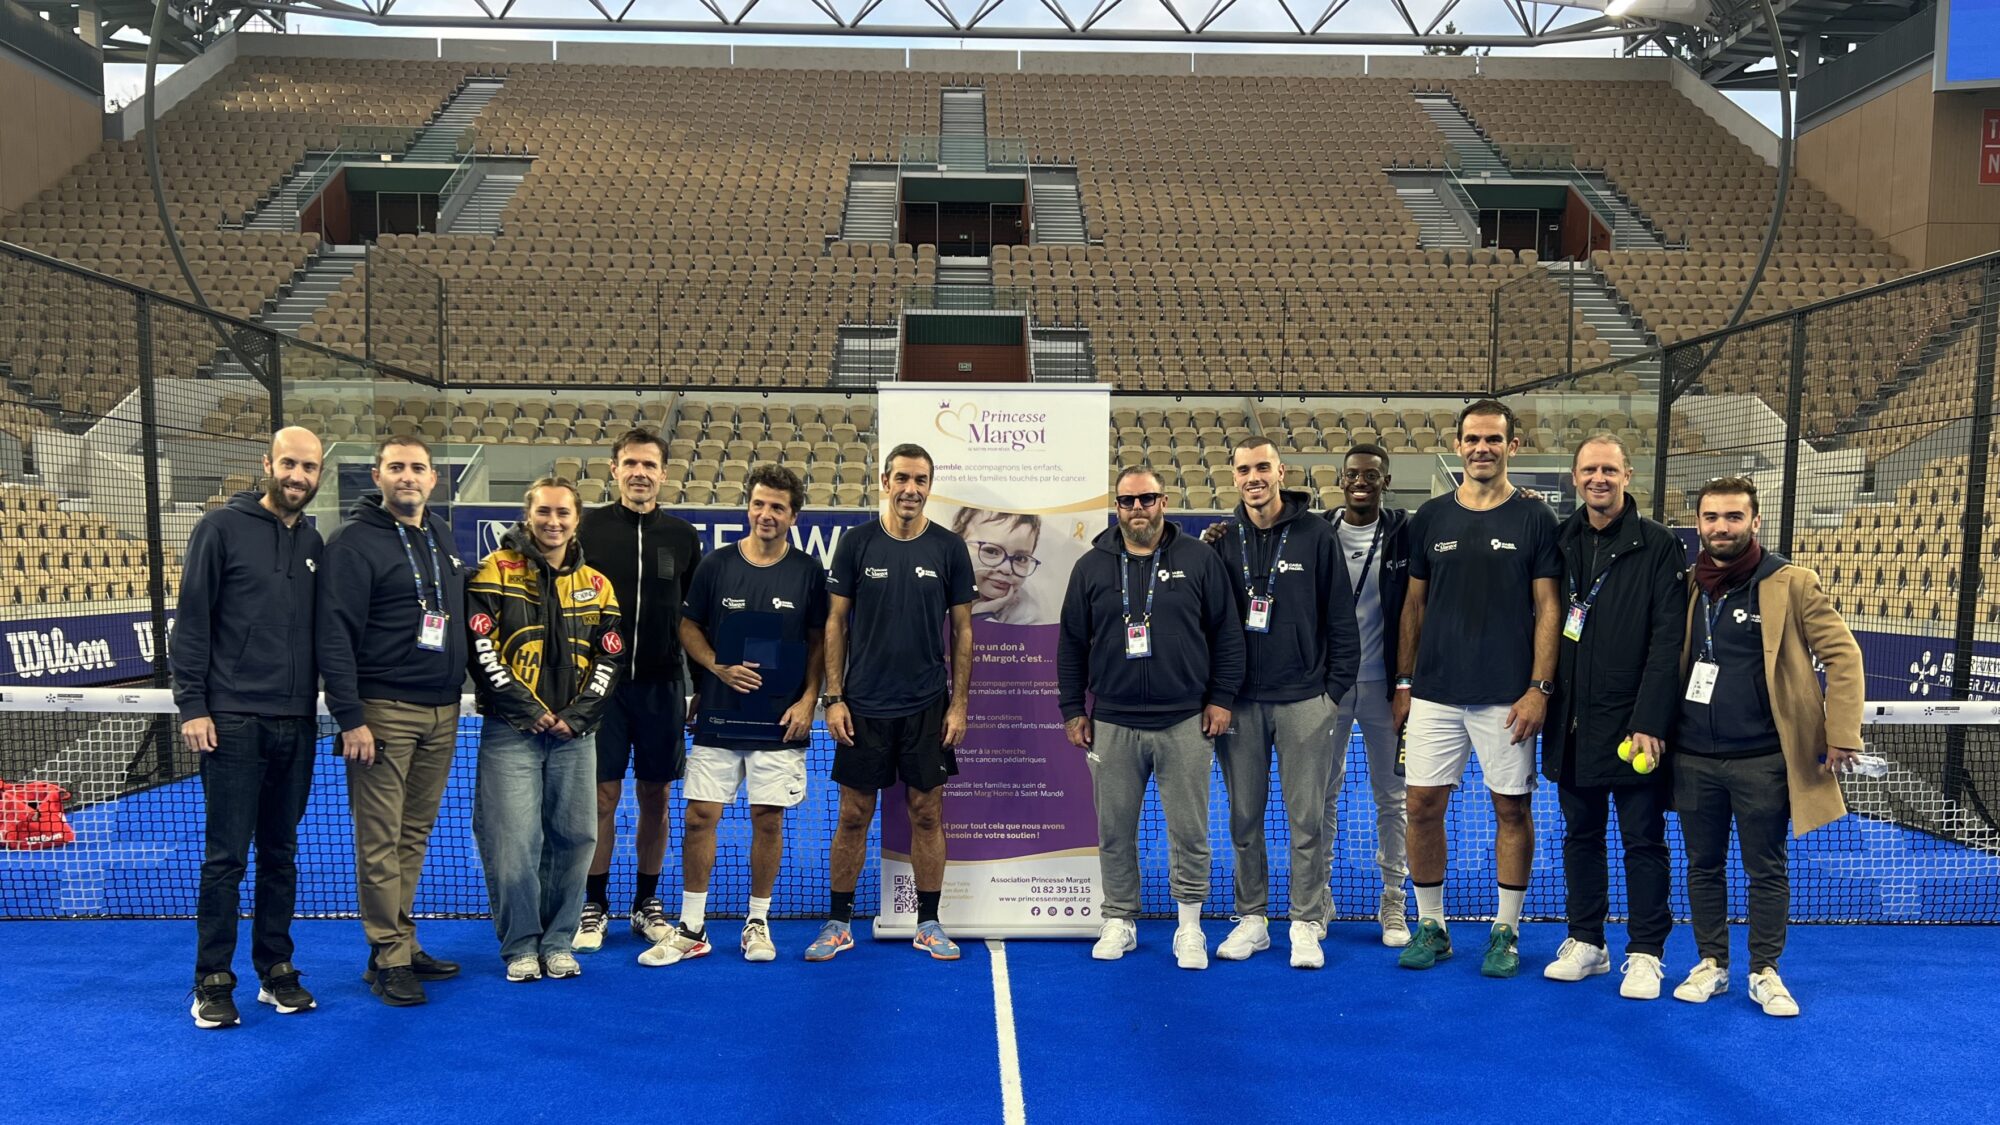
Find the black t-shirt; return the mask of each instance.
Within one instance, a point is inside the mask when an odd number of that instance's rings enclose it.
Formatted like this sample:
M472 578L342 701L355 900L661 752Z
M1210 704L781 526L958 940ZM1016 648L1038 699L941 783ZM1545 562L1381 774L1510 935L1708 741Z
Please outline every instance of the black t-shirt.
M853 713L875 718L893 718L922 711L947 689L949 609L975 601L976 591L965 541L933 522L909 542L894 538L878 520L843 533L835 550L827 586L829 593L853 599L853 611L849 626L843 694Z
M682 615L702 629L721 664L755 663L763 685L754 693L738 693L703 668L695 667L699 705L694 738L699 745L736 750L805 749L810 740L785 741L781 716L800 698L810 655L808 633L823 628L827 613L825 571L809 553L791 548L774 563L761 567L746 560L735 543L707 555L696 567Z
M1562 579L1563 565L1557 545L1558 525L1548 505L1516 494L1494 509L1478 512L1463 507L1453 493L1433 498L1418 509L1410 524L1410 577L1427 582L1423 623L1412 689L1414 697L1452 706L1512 704L1529 688L1533 670L1534 622L1533 580L1541 578Z

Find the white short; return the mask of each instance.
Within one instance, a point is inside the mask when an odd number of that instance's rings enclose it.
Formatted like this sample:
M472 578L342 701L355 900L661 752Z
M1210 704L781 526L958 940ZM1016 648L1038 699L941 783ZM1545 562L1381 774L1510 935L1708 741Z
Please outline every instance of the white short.
M731 804L746 781L749 804L789 808L798 805L805 795L807 774L805 750L771 750L741 751L694 744L688 751L683 793L686 800Z
M1486 786L1495 793L1512 796L1530 794L1536 786L1535 740L1515 745L1505 720L1511 705L1501 704L1458 707L1412 698L1405 734L1406 740L1405 783L1410 786L1455 787L1461 783L1470 756L1476 752Z

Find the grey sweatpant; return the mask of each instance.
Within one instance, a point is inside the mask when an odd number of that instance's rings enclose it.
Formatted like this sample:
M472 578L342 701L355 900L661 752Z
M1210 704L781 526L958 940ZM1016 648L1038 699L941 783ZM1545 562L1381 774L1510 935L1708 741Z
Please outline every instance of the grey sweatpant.
M1376 859L1385 889L1400 891L1408 877L1406 792L1405 779L1395 772L1398 733L1391 720L1389 693L1381 680L1356 685L1341 699L1334 724L1334 754L1326 803L1325 830L1330 856L1335 846L1339 803L1343 791L1346 760L1354 724L1359 724L1367 760L1367 768L1376 814L1377 846Z
M1235 914L1269 917L1268 873L1264 820L1269 790L1272 754L1275 746L1280 788L1290 830L1290 916L1293 921L1325 922L1330 914L1329 870L1331 837L1325 832L1324 811L1334 750L1332 732L1336 708L1325 694L1290 703L1238 702L1229 732L1218 738L1215 748L1229 795L1231 835L1235 860Z
M1210 740L1201 733L1199 714L1164 730L1146 731L1095 721L1092 747L1087 756L1093 777L1104 900L1102 914L1109 918L1136 918L1140 915L1141 893L1137 833L1148 777L1156 777L1168 833L1171 897L1178 903L1202 903L1209 890L1208 796L1213 755Z

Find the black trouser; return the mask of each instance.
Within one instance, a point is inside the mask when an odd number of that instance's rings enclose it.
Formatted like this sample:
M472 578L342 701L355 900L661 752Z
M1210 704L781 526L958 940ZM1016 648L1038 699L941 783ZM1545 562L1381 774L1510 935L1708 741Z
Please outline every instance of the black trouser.
M252 961L260 977L272 967L292 959L294 946L289 932L295 904L297 828L305 810L311 783L317 724L313 717L270 717L225 712L213 716L217 734L216 750L201 755L200 770L206 805L206 857L202 867L197 909L197 977L232 970L240 919L240 890L254 837L257 852Z
M1688 890L1698 955L1725 966L1729 963L1728 885L1726 866L1732 815L1748 885L1749 947L1753 972L1775 967L1784 949L1789 908L1788 840L1790 809L1786 766L1783 754L1775 752L1751 758L1714 758L1685 754L1675 755L1674 799L1681 821L1689 867Z
M1665 839L1666 785L1651 781L1633 785L1594 787L1558 786L1559 800L1565 822L1564 865L1569 938L1599 947L1605 946L1605 924L1609 909L1609 881L1607 851L1607 817L1614 804L1623 846L1629 914L1626 953L1662 956L1671 927L1669 855Z

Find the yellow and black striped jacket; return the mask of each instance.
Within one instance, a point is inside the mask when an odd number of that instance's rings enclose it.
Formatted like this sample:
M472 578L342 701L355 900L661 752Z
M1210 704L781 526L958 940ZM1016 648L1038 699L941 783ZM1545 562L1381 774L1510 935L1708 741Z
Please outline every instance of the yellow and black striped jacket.
M519 524L504 536L501 548L486 557L467 587L467 625L470 635L470 665L481 714L527 731L545 711L562 720L579 736L594 729L628 662L618 604L609 579L585 564L581 546L573 541L561 566L549 565Z

